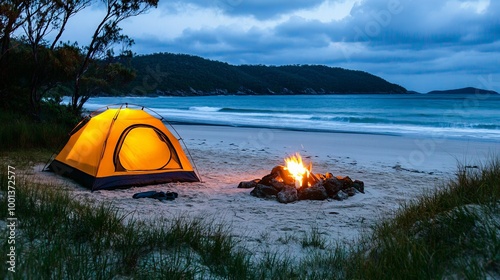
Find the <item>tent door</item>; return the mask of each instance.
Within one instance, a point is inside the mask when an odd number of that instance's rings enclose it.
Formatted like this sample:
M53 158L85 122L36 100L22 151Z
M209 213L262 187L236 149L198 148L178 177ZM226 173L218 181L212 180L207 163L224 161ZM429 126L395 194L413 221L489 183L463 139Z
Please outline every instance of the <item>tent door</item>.
M160 130L152 126L140 124L131 126L124 130L118 141L114 154L114 163L116 171L146 171L170 169L178 169L182 168L177 154L167 136Z

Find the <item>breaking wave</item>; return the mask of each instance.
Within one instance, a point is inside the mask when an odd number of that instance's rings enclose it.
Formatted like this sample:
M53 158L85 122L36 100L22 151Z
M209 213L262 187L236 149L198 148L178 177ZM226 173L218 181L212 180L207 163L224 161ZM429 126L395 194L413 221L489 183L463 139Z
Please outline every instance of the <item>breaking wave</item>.
M117 98L107 97L91 98L85 105L86 110L94 110L110 104L124 103L137 104L151 108L170 122L192 124L255 127L313 131L365 133L448 137L464 139L481 139L495 141L500 141L500 109L500 95L468 102L466 97L439 95L428 96L422 95L335 95L311 96L304 95L300 96L235 96L144 98ZM476 104L476 107L464 107L463 104Z

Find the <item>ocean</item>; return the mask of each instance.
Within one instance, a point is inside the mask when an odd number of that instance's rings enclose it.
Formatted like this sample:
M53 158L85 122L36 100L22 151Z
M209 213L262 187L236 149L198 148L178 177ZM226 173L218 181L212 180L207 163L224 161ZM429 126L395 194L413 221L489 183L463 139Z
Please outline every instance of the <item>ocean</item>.
M500 142L500 94L472 94L463 95L435 94L430 95L420 94L395 95L387 94L354 94L320 95L266 96L217 96L195 97L99 97L89 99L84 108L91 111L113 104L125 103L144 106L155 111L172 124L176 123L268 128L310 131L382 134L406 136L469 139Z

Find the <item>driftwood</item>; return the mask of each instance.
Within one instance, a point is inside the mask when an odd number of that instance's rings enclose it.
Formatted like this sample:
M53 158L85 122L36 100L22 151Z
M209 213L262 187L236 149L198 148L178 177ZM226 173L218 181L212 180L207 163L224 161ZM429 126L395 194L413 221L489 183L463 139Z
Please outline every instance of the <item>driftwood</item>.
M331 173L321 174L313 174L309 172L302 178L302 182L296 183L294 178L284 166L277 166L272 169L270 174L266 175L260 179L255 179L251 181L244 181L239 184L237 188L254 188L249 194L261 198L275 198L282 203L288 203L300 200L321 200L329 199L343 200L358 193L364 193L364 181L354 180L347 176L335 176Z

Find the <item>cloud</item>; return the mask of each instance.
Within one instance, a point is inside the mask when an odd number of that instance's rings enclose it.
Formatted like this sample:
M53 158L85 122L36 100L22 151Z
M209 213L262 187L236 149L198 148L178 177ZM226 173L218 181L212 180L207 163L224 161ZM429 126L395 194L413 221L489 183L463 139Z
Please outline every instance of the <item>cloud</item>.
M204 0L200 1L194 0L189 0L187 1L175 1L165 5L165 7L171 7L176 5L179 3L189 3L201 7L209 9L217 9L230 16L242 17L253 17L260 20L266 20L278 17L282 15L305 9L310 9L318 6L324 2L324 0L276 0L272 1L266 0L214 0L208 1Z
M366 71L378 75L412 89L423 90L434 87L431 82L415 82L414 78L440 81L431 77L443 75L448 83L464 84L477 80L478 75L500 76L500 1L486 0L445 0L441 1L427 0L301 0L297 1L231 0L189 0L185 1L160 1L159 7L147 14L128 19L121 24L124 32L136 41L132 51L142 54L157 52L186 53L236 64L265 64L272 65L295 64L322 64ZM454 72L460 79L452 79ZM78 26L87 26L79 21ZM93 16L87 12L88 19Z
M476 13L477 9L472 4L462 5L465 1L432 1L391 0L387 1L368 1L362 5L355 6L351 13L352 18L346 19L346 26L350 26L353 32L346 39L350 41L363 41L367 43L386 44L410 44L418 46L423 44L430 45L449 43L460 43L495 40L491 33L491 24L498 21L500 8L497 3L485 5L490 2L479 1L482 13Z

